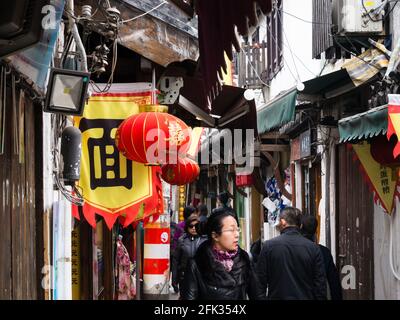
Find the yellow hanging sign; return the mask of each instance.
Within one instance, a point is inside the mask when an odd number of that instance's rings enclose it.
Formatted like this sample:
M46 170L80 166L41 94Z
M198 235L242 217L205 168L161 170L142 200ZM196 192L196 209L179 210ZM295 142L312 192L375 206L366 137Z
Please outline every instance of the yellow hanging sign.
M368 182L375 192L375 202L379 202L388 214L392 213L394 206L394 200L397 193L398 177L392 168L383 166L373 159L370 151L371 145L365 141L363 143L357 144L353 144L352 146L359 160L360 161Z
M122 217L125 226L139 219L158 212L159 192L161 188L161 182L158 176L159 168L147 166L128 160L118 150L115 144L115 136L118 126L128 117L139 112L139 105L151 103L151 92L139 92L137 93L114 93L100 94L92 96L85 108L83 116L74 118L74 125L82 131L81 175L78 186L82 191L84 199L83 214L88 222L95 228L95 214L103 215L107 226L111 229L117 218ZM139 212L144 214L139 216Z

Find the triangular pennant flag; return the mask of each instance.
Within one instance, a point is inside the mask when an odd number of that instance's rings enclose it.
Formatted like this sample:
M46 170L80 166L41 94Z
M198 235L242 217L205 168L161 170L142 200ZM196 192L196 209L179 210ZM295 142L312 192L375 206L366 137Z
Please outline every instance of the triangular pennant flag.
M72 204L71 207L72 211L72 215L75 219L80 220L79 209L80 208L76 205Z
M364 141L362 144L352 144L353 148L362 166L361 170L364 170L368 178L369 185L373 188L375 195L374 199L375 203L380 202L381 205L388 214L391 214L393 210L395 196L397 195L398 175L393 173L393 168L383 166L374 160L369 149L371 148L370 144Z

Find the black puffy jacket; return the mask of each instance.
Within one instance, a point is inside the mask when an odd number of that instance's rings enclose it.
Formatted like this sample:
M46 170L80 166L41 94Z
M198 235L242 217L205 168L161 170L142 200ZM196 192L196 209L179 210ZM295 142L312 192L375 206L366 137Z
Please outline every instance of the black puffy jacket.
M231 271L227 272L221 263L215 260L211 247L211 242L207 239L199 248L194 258L189 263L186 271L183 285L181 289L181 298L184 300L245 300L247 297L251 299L261 299L265 298L261 291L254 271L247 253L239 248L239 252L233 259L234 263Z
M179 238L177 246L173 254L172 259L171 269L172 273L172 284L176 285L182 283L184 277L184 273L187 267L188 261L193 258L197 250L202 243L207 240L207 236L192 236L187 233L185 233Z
M288 227L282 231L281 235L265 242L259 257L257 265L257 274L264 292L268 291L268 299L293 300L325 300L327 291L326 282L326 278L322 255L319 246L302 236L297 228L293 227Z

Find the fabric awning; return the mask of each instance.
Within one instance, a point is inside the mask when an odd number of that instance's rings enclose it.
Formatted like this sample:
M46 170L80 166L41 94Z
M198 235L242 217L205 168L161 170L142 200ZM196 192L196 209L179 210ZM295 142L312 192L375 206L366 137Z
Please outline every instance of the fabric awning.
M352 90L357 86L355 86L346 69L342 69L314 78L303 83L305 87L299 94L298 100L309 100L310 95L315 97L313 98L327 99L331 98Z
M205 83L205 87L208 95L213 91L214 96L218 91L218 72L222 79L221 68L226 69L224 51L232 61L233 56L232 47L234 46L236 51L240 52L240 47L238 33L244 36L248 36L249 28L258 24L257 11L257 5L264 14L268 14L272 8L272 0L259 0L237 1L215 0L202 0L196 2L196 10L198 17L198 29L201 65Z
M257 111L257 121L258 133L261 134L265 133L275 128L283 125L293 120L294 120L296 103L297 91L296 89L287 92L283 95L279 96Z
M386 134L388 125L388 112L387 105L375 108L363 113L358 114L350 117L344 118L339 121L339 126L340 142L342 143L351 141L356 140L362 140L374 137L382 134Z

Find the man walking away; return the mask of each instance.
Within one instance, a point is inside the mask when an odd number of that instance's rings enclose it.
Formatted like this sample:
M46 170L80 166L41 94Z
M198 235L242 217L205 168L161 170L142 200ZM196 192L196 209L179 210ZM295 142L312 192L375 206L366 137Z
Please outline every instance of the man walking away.
M327 279L328 287L328 299L335 300L342 300L342 290L341 286L339 273L334 263L332 255L329 249L323 245L319 245L320 250L323 258L324 266ZM306 238L316 243L316 238L315 236L318 225L317 219L313 216L304 216L302 219L301 232Z
M267 292L268 299L291 300L325 300L327 291L326 284L326 279L322 256L318 246L301 235L299 229L301 222L301 211L295 208L287 207L280 212L278 228L282 235L265 242L260 254L257 265L257 271L263 292Z
M200 223L205 223L207 221L208 217L208 209L206 205L204 204L202 204L198 206L197 209L199 215L199 219Z

